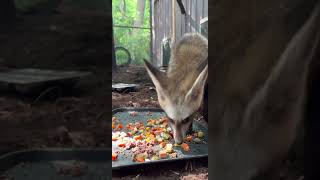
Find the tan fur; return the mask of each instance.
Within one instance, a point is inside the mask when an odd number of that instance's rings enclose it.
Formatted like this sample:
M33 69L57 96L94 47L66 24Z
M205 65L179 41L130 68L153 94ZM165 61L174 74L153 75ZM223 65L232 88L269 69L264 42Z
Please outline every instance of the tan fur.
M207 39L200 35L195 33L185 34L173 47L169 67L166 74L159 71L146 61L146 68L154 84L155 84L158 96L158 100L160 105L172 120L171 126L173 130L174 137L177 143L181 143L192 120L190 116L199 109L202 102L204 91L204 86L207 80L208 72L207 58L208 54L208 44Z

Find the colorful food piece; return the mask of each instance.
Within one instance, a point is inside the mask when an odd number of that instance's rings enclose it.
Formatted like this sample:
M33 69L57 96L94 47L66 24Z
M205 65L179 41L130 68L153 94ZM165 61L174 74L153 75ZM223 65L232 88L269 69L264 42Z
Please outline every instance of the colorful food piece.
M116 161L117 159L118 154L117 154L113 152L112 153L112 161Z
M163 150L159 151L159 156L162 160L163 159L167 158L167 154L166 150Z
M134 161L137 162L145 162L145 158L146 159L144 154L138 154L134 157Z
M134 138L137 142L137 140L141 140L142 138L142 136L140 135L136 135L138 136L134 136Z
M117 130L121 130L122 128L122 124L118 124L116 128Z
M159 160L160 158L159 157L154 155L154 156L151 157L151 160L154 161L155 160Z
M169 157L172 159L173 158L177 158L177 153L172 153L168 155L170 156Z
M185 143L182 143L181 146L182 149L187 152L190 151L189 145Z
M201 131L200 130L197 134L198 139L199 138L203 138L204 137L204 133Z
M173 145L171 144L167 144L166 147L166 152L169 153L173 152Z
M165 142L162 142L158 145L162 148L165 148L166 144Z
M185 139L187 142L191 142L193 138L191 135L187 135Z

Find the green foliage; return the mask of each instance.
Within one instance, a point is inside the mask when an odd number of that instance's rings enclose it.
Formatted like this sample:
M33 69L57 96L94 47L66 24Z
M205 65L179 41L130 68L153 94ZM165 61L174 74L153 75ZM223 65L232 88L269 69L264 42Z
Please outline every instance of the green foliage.
M141 64L143 61L143 59L149 59L150 55L150 29L125 28L119 27L114 27L114 34L115 46L120 46L124 47L130 51L132 58L132 63L137 64ZM112 2L113 24L120 26L134 26L134 23L137 17L137 0L113 0ZM142 27L150 28L150 20L149 1L147 0L145 2L144 21ZM123 55L115 55L118 56L117 62L125 61L122 59L127 57ZM123 2L125 2L125 8L123 8Z

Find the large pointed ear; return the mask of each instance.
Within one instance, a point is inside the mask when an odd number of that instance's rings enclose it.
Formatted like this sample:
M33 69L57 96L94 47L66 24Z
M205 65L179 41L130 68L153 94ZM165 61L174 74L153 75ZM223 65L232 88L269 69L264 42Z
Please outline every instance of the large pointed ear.
M160 92L164 92L168 83L168 78L165 73L161 71L156 68L146 60L144 58L144 63L147 71L152 81L155 86L158 93Z
M207 82L208 72L208 63L199 75L194 83L191 88L186 95L185 100L185 102L190 104L192 106L193 110L197 110L200 106L203 98L204 92L204 88Z

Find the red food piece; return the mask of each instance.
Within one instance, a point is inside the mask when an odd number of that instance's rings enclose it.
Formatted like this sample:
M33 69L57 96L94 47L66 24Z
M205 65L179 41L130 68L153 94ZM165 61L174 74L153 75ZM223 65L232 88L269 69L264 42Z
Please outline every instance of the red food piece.
M185 143L183 143L182 142L181 147L184 151L190 151L189 145Z
M112 161L113 161L117 160L117 156L118 156L116 153L112 152Z

